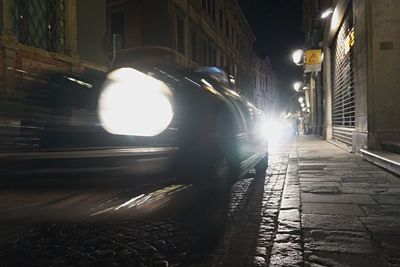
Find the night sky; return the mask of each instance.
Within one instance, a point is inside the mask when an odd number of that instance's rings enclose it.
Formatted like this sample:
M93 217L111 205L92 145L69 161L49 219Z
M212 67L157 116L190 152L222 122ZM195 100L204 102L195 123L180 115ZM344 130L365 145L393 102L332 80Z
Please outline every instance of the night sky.
M302 0L238 0L241 7L257 39L255 46L255 50L258 55L262 57L268 56L271 60L272 66L281 82L281 90L283 90L283 97L291 95L292 85L293 82L302 78L302 69L294 65L291 58L291 54L296 48L300 48L304 42L304 35L302 31Z

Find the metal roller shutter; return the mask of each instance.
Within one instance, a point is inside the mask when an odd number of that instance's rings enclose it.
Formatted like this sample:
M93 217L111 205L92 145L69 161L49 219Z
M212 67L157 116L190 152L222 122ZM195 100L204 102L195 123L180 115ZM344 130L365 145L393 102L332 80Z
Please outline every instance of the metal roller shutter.
M333 138L350 145L352 144L352 137L355 127L355 96L354 79L353 50L354 40L353 17L351 5L346 14L340 27L337 35L333 42L331 50L332 56L332 116Z

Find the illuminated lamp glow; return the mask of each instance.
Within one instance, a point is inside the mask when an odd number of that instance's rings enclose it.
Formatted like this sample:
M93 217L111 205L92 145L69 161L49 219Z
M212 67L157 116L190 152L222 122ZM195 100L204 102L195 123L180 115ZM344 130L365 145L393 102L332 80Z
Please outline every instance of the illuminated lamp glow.
M98 110L99 119L103 127L107 132L118 135L156 136L165 130L171 122L174 115L171 102L172 96L171 89L163 82L131 68L120 68L110 73L99 97Z
M293 88L297 91L299 91L302 85L302 83L300 82L296 82L293 84Z
M303 50L299 49L300 50L296 50L292 55L292 59L295 64L299 65L301 64L303 60L304 54Z
M303 103L304 102L304 98L303 97L299 97L298 101L300 102L298 103Z
M333 13L333 9L330 8L326 10L321 14L321 18L324 19L326 18Z

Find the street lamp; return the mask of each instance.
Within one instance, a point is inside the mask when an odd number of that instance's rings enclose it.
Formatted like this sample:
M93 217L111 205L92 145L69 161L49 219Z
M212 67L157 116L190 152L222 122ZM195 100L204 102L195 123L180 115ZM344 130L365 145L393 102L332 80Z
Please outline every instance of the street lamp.
M295 51L292 55L293 62L297 65L302 65L304 56L304 54L303 50L299 49Z
M332 8L330 8L326 10L321 14L321 19L324 19L331 15L334 11Z
M299 91L302 86L302 82L297 81L297 83L296 81L293 85L294 90L295 88L295 91Z
M298 99L299 103L303 103L304 102L304 98L303 97L299 97Z

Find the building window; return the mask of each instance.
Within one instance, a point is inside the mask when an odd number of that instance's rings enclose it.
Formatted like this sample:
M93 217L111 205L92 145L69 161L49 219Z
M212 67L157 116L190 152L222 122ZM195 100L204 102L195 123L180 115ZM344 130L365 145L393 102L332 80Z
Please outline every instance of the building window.
M202 64L206 66L216 66L217 56L217 50L216 50L214 45L207 39L204 39L203 46L203 55Z
M215 0L202 0L202 6L203 10L207 13L208 16L212 17L212 18L215 22L216 18L215 7Z
M212 0L207 0L207 13L210 17L212 14Z
M217 56L217 52L215 48L215 47L210 44L210 49L209 62L211 66L216 66L217 64L216 65Z
M122 12L118 12L111 14L110 19L111 35L113 36L111 36L113 39L115 34L116 42L116 47L114 48L120 49L125 47L125 13L121 11Z
M206 39L205 38L202 42L202 52L201 65L207 66L206 65L208 64L207 60L208 50L208 43Z
M215 5L215 0L211 0L211 16L214 22L215 20L216 22L216 18Z
M185 33L184 20L183 16L178 13L177 12L176 19L176 24L177 42L177 51L181 53L182 54L184 54L185 40Z
M197 63L198 63L197 50L198 50L197 45L197 33L193 28L191 31L191 60Z
M226 35L229 39L230 33L230 28L229 21L227 18L225 21L226 33Z
M13 26L13 30L19 43L39 48L52 52L62 53L65 45L65 14L64 0L12 0Z
M219 15L219 26L222 31L223 29L223 21L224 19L223 14L223 10L220 10Z

